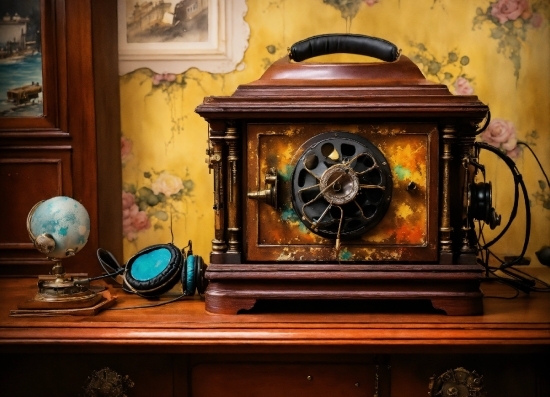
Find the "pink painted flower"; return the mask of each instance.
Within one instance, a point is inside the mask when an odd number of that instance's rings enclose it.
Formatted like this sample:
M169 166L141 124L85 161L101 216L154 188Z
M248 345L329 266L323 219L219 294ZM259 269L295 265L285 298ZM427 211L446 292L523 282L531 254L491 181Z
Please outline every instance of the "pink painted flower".
M511 137L515 137L516 130L512 122L500 119L492 119L488 127L481 135L483 141L496 147L500 147L501 144L508 141Z
M529 0L498 0L497 2L492 4L491 11L492 16L498 19L499 23L503 24L507 21L514 21L520 17L520 16L524 19L528 19L532 13L529 4Z
M534 13L532 16L530 21L532 26L536 28L538 28L542 25L543 19L542 15L537 13Z
M123 231L123 236L129 241L134 241L137 237L137 231L132 223L133 215L140 211L138 207L135 203L126 208L123 209L122 219Z
M168 83L174 82L176 79L176 75L171 73L164 73L160 74L154 74L152 78L153 84L155 87L163 82Z
M127 138L123 136L121 138L121 157L122 163L125 163L130 157L131 159L133 145L132 141Z
M519 150L516 150L517 146L516 129L512 122L500 119L493 119L486 130L481 135L481 140L507 153L511 157L514 155L519 155Z
M364 1L369 7L374 5L375 4L379 2L379 0L364 0Z
M145 211L140 211L138 206L134 203L128 206L129 200L124 201L125 198L129 198L128 194L124 197L124 191L123 193L123 215L122 213L123 236L129 241L133 241L137 238L137 234L139 231L149 229L151 226L150 221Z
M130 209L131 206L132 208L132 205L135 205L135 195L129 192L123 191L122 192L122 206L123 210Z
M137 231L149 229L151 225L149 218L146 212L142 211L138 211L134 216L132 220L132 225L136 230Z
M458 77L454 84L456 94L461 95L472 95L474 91L474 90L469 81L469 80L463 77Z
M151 188L154 194L157 195L162 192L166 196L176 194L183 189L183 184L182 179L178 177L170 174L166 172L162 172L154 182L152 183Z

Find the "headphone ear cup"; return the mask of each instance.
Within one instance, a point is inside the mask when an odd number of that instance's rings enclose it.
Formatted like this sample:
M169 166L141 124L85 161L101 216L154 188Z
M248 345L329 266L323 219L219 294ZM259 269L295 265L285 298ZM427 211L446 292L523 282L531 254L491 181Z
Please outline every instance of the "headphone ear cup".
M501 215L497 214L495 208L491 207L490 212L489 220L488 223L491 230L495 229L495 228L501 224Z
M186 260L185 274L184 278L182 275L182 284L184 291L184 296L192 296L195 294L196 284L196 273L197 259L198 257L194 255L189 255Z
M484 182L480 182L475 184L470 184L469 189L469 201L468 216L472 219L476 219L484 222L488 224L491 230L495 229L501 222L501 216L497 214L495 209L492 205L492 186L491 182L486 183Z
M203 257L197 256L195 276L197 292L202 295L203 294L204 294L208 285L208 280L205 278L206 266L202 258Z
M125 291L132 292L147 298L155 298L172 288L180 278L180 272L182 271L183 257L181 251L171 244L162 244L148 247L142 250L132 257L126 265L123 287Z
M206 266L201 256L189 255L186 260L184 270L182 274L182 284L184 291L184 295L189 296L193 296L196 292L202 295L205 291L208 283L205 277Z

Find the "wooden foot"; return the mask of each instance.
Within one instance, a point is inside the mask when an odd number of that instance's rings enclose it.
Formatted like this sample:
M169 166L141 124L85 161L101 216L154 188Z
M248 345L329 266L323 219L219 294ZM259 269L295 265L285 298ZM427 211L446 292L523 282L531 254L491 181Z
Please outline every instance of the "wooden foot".
M256 303L256 299L252 298L247 298L226 296L222 296L207 292L205 302L205 307L207 312L217 314L237 314L239 311L252 309Z

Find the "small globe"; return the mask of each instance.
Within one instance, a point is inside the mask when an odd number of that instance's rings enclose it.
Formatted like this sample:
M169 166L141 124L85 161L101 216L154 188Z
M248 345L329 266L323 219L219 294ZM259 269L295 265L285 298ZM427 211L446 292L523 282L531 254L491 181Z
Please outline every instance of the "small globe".
M62 259L75 254L83 248L88 240L90 229L90 220L88 212L82 204L72 198L64 196L58 196L38 203L29 214L29 218L27 223L28 231L40 252L44 253L50 258Z

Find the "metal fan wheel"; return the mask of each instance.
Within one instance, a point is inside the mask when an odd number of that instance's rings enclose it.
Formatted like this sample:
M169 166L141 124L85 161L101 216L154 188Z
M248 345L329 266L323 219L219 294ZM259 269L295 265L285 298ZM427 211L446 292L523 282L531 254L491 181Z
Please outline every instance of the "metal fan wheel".
M391 170L382 152L368 140L356 134L340 131L333 131L318 135L303 143L304 152L296 162L292 177L292 200L294 209L305 226L313 232L321 236L335 239L356 237L371 229L379 223L386 213L391 200L392 188Z

